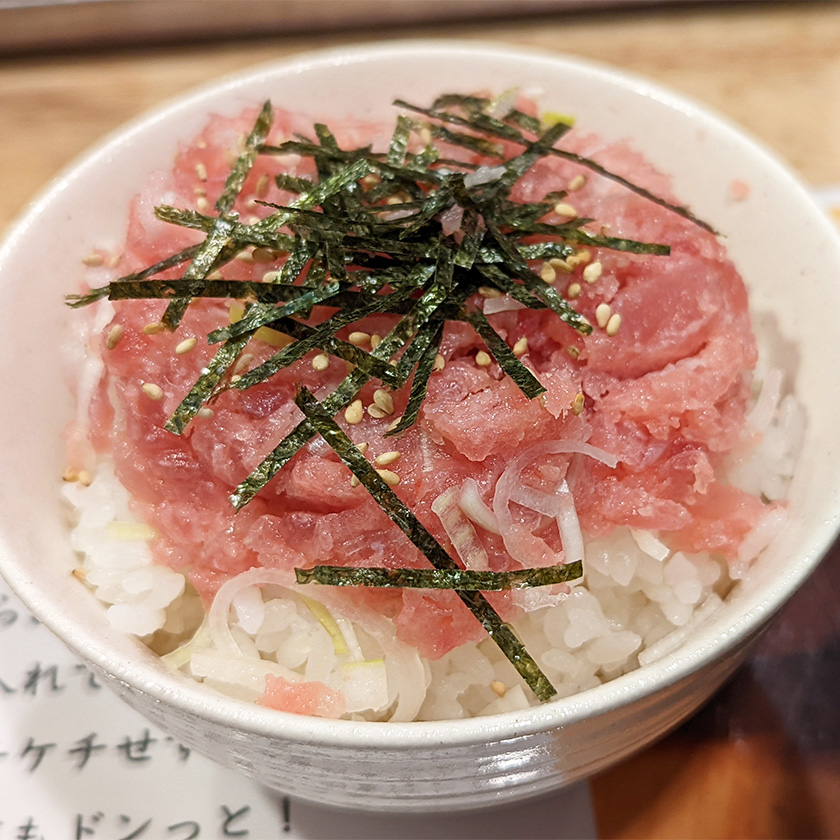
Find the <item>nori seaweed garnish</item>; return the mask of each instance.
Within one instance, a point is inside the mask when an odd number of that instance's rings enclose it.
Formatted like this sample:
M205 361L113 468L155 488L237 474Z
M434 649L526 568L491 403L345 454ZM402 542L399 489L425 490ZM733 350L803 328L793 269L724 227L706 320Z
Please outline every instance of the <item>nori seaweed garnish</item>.
M170 330L176 329L191 301L200 298L236 299L246 304L242 319L213 329L207 339L222 345L166 424L166 429L182 434L203 404L227 390L251 388L313 350L339 357L354 366L333 391L317 401L304 390L297 394L304 418L229 496L236 510L246 504L318 433L336 449L374 498L440 572L416 573L427 585L453 587L542 701L557 693L519 641L478 590L538 584L551 570L529 570L479 578L458 568L332 419L373 379L395 390L411 382L406 410L387 434L408 432L419 416L447 321L458 320L471 324L501 367L529 399L545 390L470 299L482 286L492 287L532 310L549 309L581 334L591 333L592 325L531 267L534 260L566 259L583 245L640 254L667 255L668 246L590 233L581 218L550 225L542 220L566 194L560 191L528 204L510 198L517 181L542 157L556 154L612 180L709 230L691 213L556 145L571 126L562 119L544 127L537 118L511 107L496 114L497 103L481 97L445 93L427 109L397 100L412 116L400 115L386 153L367 148L342 149L327 125L314 125L314 138L297 136L274 146L267 142L273 119L271 105L266 101L215 205L215 215L164 206L155 209L160 220L204 233L204 240L107 285L66 299L75 308L106 298L116 300L155 298L169 301L161 322ZM315 179L279 174L274 183L287 197L284 203L258 202L273 211L259 221L244 223L232 208L258 155L301 155L314 160ZM250 247L268 249L277 255L276 279L262 282L218 278L217 270ZM290 341L272 357L239 376L228 375L250 341L266 326L283 333ZM397 320L379 344L367 351L337 335L375 312L392 314ZM492 178L482 179L479 164L443 157L434 142L435 137L500 162ZM409 586L412 569L395 585L396 572L357 569L333 573L333 581L385 574L391 585ZM444 234L439 217L451 208L461 208L457 234ZM159 275L188 263L180 278L161 279ZM580 576L575 563L561 573Z

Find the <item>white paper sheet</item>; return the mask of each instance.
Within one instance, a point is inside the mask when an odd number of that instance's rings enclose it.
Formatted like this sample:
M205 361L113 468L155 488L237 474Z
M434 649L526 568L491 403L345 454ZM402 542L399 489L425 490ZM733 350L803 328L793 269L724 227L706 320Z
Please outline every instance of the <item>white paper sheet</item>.
M596 832L588 787L584 783L535 802L489 810L484 814L402 817L339 813L290 800L181 747L102 686L47 629L34 620L0 578L0 840L183 840L221 838L317 840L427 840L595 838Z

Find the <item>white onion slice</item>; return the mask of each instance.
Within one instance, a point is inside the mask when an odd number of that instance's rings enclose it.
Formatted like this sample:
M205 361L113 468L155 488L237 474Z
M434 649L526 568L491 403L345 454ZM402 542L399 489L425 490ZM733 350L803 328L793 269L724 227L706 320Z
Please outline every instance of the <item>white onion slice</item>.
M487 553L478 537L476 530L459 506L459 487L453 486L436 498L432 504L432 510L438 517L455 550L467 569L478 570L489 570L489 562Z
M496 534L500 534L498 522L491 508L485 503L481 497L477 482L471 478L466 478L461 486L458 501L459 506L467 518L487 531Z

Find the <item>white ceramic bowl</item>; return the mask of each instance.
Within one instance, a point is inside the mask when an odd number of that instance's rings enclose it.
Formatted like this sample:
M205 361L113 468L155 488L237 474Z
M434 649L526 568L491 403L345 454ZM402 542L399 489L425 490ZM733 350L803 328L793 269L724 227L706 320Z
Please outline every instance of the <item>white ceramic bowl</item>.
M400 811L473 808L541 793L597 772L665 733L696 709L743 660L751 643L812 570L836 533L840 511L840 456L836 420L840 412L838 314L840 310L840 244L832 228L798 182L774 158L731 126L694 104L641 80L575 60L495 46L441 41L354 47L311 55L224 80L148 115L104 142L61 176L24 216L0 251L0 285L7 303L0 348L3 361L0 416L4 481L0 490L0 570L23 601L108 684L148 718L189 747L297 797L352 808ZM445 90L507 89L514 86L536 95L544 108L571 114L607 139L629 138L658 168L673 174L676 194L727 236L731 254L749 284L754 308L778 314L785 337L795 345L796 393L809 412L807 436L791 491L789 525L722 609L670 656L597 688L526 712L443 723L383 724L330 721L275 712L225 698L166 670L140 643L110 630L102 609L69 573L73 560L57 494L64 462L60 434L70 407L55 354L70 318L62 297L76 285L79 260L95 244L122 239L128 201L147 171L168 164L178 141L191 139L212 111L232 115L269 97L279 106L325 115L386 116L396 95L422 102ZM730 187L737 179L753 187L747 199L733 202Z

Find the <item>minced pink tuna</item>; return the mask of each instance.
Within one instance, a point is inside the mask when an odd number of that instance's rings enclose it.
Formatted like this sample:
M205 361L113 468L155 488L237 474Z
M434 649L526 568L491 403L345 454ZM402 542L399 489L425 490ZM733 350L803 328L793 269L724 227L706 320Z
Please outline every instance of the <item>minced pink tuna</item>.
M741 441L757 354L743 282L718 239L696 224L570 162L546 156L524 175L512 197L533 202L554 191L571 189L563 203L611 235L670 245L670 256L641 256L604 249L582 248L570 268L533 265L597 327L583 337L550 311L523 309L498 296L476 297L491 323L548 390L531 401L486 353L487 348L469 324L449 322L417 425L397 437L382 437L405 407L408 389L393 393L394 410L350 424L342 411L336 420L371 461L382 455L395 491L444 546L452 545L432 505L448 490L472 480L491 514L499 478L516 457L544 441L586 443L615 456L618 466L566 452L545 455L522 471L523 484L552 494L565 480L586 539L598 539L625 527L653 532L673 550L735 558L741 542L767 512L763 500L726 483L720 470ZM195 301L174 333L156 328L166 304L155 300L119 302L98 343L105 370L90 408L89 438L99 456L113 459L116 476L132 496L133 514L158 532L151 544L156 561L186 575L207 606L222 583L253 567L283 570L316 565L428 567L428 562L391 521L328 446L315 441L305 448L242 510L235 513L228 495L302 418L292 398L299 383L318 396L330 392L348 373L345 361L312 364L317 351L248 391L227 390L178 437L162 428L215 352L205 336L231 317L231 302ZM130 224L116 273L127 274L199 239L193 232L155 220L152 208L163 203L211 212L229 170L231 151L253 122L254 112L236 120L215 118L192 145L180 148L172 171L154 174L132 206ZM344 589L340 597L392 620L399 638L433 661L486 633L452 591ZM473 524L491 571L555 563L564 549L556 526L519 502L509 501L507 533ZM626 144L606 146L595 136L571 132L562 147L597 159L601 165L670 200L669 182ZM254 199L289 200L269 184L275 172L312 175L308 159L259 157L235 206L243 219L268 214ZM280 678L270 679L265 703L311 713L312 697L325 696L340 715L331 689L293 690ZM342 145L387 144L388 134L372 126L333 126ZM258 279L275 268L258 253L221 269L227 279ZM281 112L272 131L271 141L310 131L308 120ZM237 368L244 371L277 349L256 337ZM509 592L487 595L504 618L514 620L522 606ZM384 336L395 318L379 315L345 330ZM87 467L85 447L70 446L71 467ZM358 395L366 409L382 384L372 380ZM505 538L518 540L517 559L506 549ZM96 269L90 285L106 280L106 269ZM558 206L550 219L571 210Z

